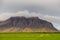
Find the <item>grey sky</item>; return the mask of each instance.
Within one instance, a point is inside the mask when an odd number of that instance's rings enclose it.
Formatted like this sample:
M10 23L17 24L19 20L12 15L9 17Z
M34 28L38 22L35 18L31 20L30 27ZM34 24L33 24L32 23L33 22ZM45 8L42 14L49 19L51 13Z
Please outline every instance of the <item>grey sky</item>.
M52 15L56 15L57 13L60 14L60 1L58 0L2 0L1 5L2 7L0 9L2 9L1 12L16 12L22 10L27 10L31 11L40 12L44 14L50 14L51 12Z

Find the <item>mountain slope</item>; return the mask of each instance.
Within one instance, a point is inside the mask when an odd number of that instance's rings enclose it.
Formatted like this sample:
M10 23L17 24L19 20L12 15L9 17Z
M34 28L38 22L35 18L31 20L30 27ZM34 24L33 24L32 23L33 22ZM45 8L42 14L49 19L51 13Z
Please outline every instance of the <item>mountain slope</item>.
M58 30L55 28L54 27L52 24L52 23L46 21L38 18L39 17L32 17L28 18L22 17L12 17L7 20L2 22L0 22L0 32L56 32Z

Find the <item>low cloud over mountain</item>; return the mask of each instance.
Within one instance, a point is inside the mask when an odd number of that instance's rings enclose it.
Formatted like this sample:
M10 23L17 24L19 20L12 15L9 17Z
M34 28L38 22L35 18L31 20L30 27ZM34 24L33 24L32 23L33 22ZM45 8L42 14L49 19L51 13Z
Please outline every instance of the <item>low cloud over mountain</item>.
M40 13L32 12L30 12L26 10L24 11L20 11L16 13L11 13L5 12L7 13L1 13L0 16L0 21L3 21L8 19L8 18L16 16L20 16L21 18L21 16L28 17L39 17L41 19L46 20L53 23L53 22L58 23L60 23L60 17L56 16L44 15Z

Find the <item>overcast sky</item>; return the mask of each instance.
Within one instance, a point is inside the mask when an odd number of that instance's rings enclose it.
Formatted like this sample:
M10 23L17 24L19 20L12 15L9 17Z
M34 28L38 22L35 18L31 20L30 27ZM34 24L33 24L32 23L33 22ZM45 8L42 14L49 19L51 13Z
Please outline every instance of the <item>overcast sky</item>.
M56 28L60 29L60 24L59 26L60 22L60 0L0 0L0 21L3 20L5 20L9 18L9 17L16 16L25 16L26 17L37 16L42 19L49 21L52 23L53 23L53 24Z

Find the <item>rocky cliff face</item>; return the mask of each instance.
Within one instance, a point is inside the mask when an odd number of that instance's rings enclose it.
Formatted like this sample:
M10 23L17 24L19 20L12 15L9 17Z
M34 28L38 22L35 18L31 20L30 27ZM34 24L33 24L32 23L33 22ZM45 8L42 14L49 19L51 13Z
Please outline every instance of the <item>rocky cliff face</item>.
M55 29L53 25L52 24L52 23L46 21L38 18L39 17L32 17L28 18L22 17L11 17L11 18L5 21L1 22L0 23L0 32L54 32L58 30L56 29Z

